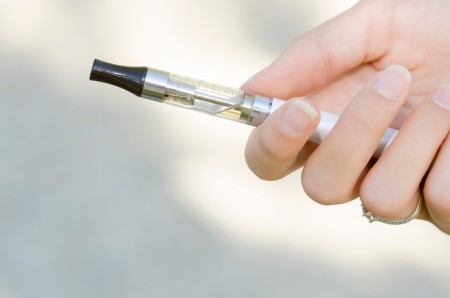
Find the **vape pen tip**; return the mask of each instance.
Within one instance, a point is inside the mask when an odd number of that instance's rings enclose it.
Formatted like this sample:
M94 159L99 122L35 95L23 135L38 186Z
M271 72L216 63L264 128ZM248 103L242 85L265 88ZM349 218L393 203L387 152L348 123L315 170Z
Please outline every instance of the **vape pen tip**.
M138 96L142 94L145 79L147 71L147 67L132 67L116 65L112 64L96 59L95 58L91 71L90 76L90 80L103 82L106 83L111 84L124 89Z

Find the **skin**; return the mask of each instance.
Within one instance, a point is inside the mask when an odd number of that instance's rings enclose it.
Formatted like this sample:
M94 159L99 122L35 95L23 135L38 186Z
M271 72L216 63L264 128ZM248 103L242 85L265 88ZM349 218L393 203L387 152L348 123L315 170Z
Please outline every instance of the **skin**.
M262 179L277 180L303 166L302 183L305 192L315 201L322 204L341 204L359 197L368 210L379 216L391 220L403 219L413 212L422 196L425 203L419 218L428 220L450 235L450 84L450 60L450 2L446 0L367 0L360 2L353 8L307 33L297 37L273 63L250 79L242 88L256 93L284 99L307 96L308 99L291 99L250 134L246 150L246 161L252 171ZM320 146L306 141L317 125L319 109L341 114L339 122ZM378 160L370 159L379 140L389 126L400 130L394 141Z

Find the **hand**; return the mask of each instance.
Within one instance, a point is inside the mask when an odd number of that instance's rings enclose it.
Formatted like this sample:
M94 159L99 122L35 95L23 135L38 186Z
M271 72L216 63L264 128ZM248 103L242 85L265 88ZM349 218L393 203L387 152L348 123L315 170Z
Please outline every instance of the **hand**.
M310 32L298 37L272 64L249 80L242 88L264 95L283 98L308 95L308 99L293 99L278 110L250 135L246 151L246 159L249 166L259 177L269 180L278 179L303 166L302 183L307 194L314 200L323 204L337 204L347 202L359 196L368 210L381 217L393 220L404 218L413 213L423 192L425 205L419 217L429 220L446 233L450 232L450 86L441 86L450 81L450 29L447 23L450 16L450 1L406 0L366 0L359 3L353 8ZM320 146L306 141L318 123L318 109L342 114L338 124ZM381 136L389 126L400 129L398 136L378 161L370 159Z

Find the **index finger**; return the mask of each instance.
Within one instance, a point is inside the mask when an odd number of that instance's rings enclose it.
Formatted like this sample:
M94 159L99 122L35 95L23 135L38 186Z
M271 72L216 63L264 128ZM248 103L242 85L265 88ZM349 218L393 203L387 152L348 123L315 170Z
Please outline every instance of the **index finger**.
M385 20L389 15L382 6L386 2L370 1L362 1L349 10L309 32L296 38L286 50L269 66L254 76L242 86L243 89L268 96L286 99L295 96L303 96L323 86L328 82L344 72L362 64L377 59L387 52L390 43L385 41L388 35L386 31L389 23Z

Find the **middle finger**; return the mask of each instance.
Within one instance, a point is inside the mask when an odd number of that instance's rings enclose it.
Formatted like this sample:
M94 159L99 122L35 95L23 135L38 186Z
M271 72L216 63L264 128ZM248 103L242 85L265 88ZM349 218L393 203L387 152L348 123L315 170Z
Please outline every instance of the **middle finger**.
M409 71L402 66L394 65L377 74L353 99L345 110L333 129L308 160L303 170L302 181L305 192L315 201L324 204L336 204L343 203L357 196L360 182L366 167L375 151L380 140L384 133L388 129L406 98L409 91L409 86L411 79Z

